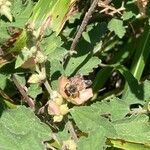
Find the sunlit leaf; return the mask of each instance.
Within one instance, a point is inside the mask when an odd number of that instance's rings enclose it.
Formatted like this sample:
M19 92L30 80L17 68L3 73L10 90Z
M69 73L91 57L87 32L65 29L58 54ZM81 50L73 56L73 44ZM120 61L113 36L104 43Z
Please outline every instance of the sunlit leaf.
M124 35L126 31L125 32L125 27L123 25L123 21L118 19L114 19L114 17L108 24L108 28L112 33L114 31L116 35L120 38L122 38Z
M18 107L17 109L9 110L5 111L2 115L0 119L0 142L1 140L0 148L3 149L10 149L15 150L26 149L30 149L43 150L44 148L44 144L43 142L50 139L51 131L48 126L40 122L40 121L34 114L30 109L23 107Z

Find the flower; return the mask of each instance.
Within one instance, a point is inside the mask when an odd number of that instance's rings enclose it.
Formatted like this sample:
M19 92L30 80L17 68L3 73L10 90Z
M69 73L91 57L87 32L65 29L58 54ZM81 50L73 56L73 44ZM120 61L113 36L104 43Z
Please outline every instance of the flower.
M76 76L69 79L65 78L67 77L61 76L59 79L59 92L63 98L67 100L67 101L77 105L83 104L84 103L88 100L93 96L93 93L92 88L87 88L88 86L86 84L85 80L80 76Z
M69 109L66 103L65 105L63 102L63 97L62 99L61 95L55 93L52 95L52 99L48 101L48 114L53 116L53 118L54 122L58 122L62 121L64 115L66 115L69 111Z

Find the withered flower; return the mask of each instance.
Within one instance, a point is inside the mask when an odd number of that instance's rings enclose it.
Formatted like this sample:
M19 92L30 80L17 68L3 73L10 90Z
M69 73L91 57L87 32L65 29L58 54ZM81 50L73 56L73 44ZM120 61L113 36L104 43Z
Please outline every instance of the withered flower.
M75 76L68 79L66 77L62 76L59 79L59 93L61 94L63 98L72 103L78 105L82 104L88 100L93 96L93 93L92 88L89 88L89 81L91 80L84 80L82 76L78 75Z

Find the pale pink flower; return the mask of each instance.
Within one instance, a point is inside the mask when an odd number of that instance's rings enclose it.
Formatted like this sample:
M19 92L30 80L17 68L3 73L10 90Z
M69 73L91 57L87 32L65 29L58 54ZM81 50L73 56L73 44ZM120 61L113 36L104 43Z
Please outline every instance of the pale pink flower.
M73 82L72 81L73 79L70 80L63 76L62 75L59 79L59 92L63 98L70 102L74 104L79 105L84 103L92 97L93 97L93 93L92 88L86 88L85 84L84 83L80 83L84 81L85 80L81 80L80 77L78 81L75 77L75 80L77 81ZM72 87L75 83L75 86L78 86L74 88L76 88L77 89L76 94L72 95L68 95L66 91L66 86L71 85ZM82 86L83 85L85 86Z

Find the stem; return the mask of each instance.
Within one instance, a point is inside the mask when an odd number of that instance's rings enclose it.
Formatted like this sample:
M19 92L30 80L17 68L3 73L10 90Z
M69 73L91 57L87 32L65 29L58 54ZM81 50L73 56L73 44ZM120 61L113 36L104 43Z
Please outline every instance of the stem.
M80 38L88 23L88 22L92 16L93 12L94 12L97 5L99 1L100 0L94 0L88 11L85 15L82 22L80 27L73 41L71 46L70 51L74 51L78 42Z
M71 121L68 120L66 124L67 127L69 132L70 132L71 135L74 141L77 142L78 140L78 139L73 126L71 122Z
M46 80L43 82L45 83L43 83L51 98L52 92L53 92L49 83L47 79L46 78L46 73L45 62L41 64L41 72L45 77Z
M48 82L48 80L47 80L43 83L51 98L51 96L53 91L52 90Z
M26 92L22 86L19 82L14 74L12 75L12 79L18 90L23 97L23 99L34 111L35 109L35 102L29 97L28 96Z
M72 43L68 54L70 55L69 56L68 56L67 54L66 59L64 65L64 67L65 69L70 59L70 57L68 57L71 56L75 53L75 49L80 38L87 25L89 21L92 16L93 12L94 12L96 7L98 4L99 0L94 0L92 4L87 12L84 17L82 22L76 35L75 38L74 38Z

